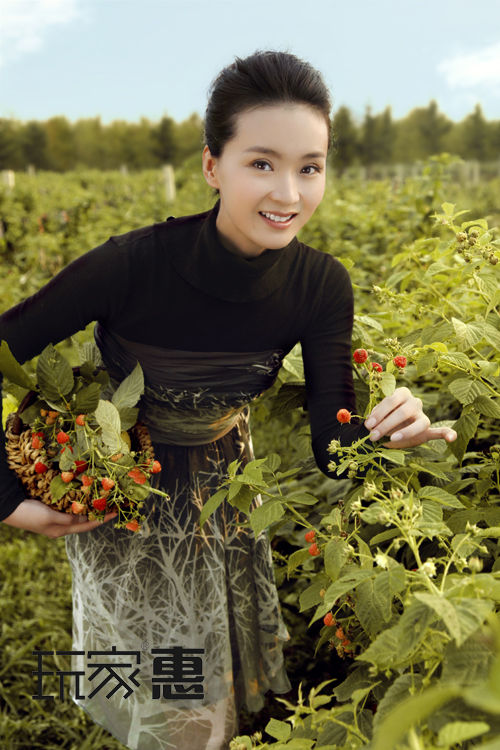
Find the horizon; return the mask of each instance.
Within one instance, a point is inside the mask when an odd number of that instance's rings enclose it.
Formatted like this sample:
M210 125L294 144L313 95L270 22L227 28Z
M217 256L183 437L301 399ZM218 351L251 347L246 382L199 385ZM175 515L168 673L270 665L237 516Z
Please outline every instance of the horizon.
M305 7L299 0L253 0L252 5L236 0L170 0L107 0L0 0L0 84L2 91L0 117L25 122L63 116L71 122L99 117L104 126L114 121L136 122L143 118L156 123L166 116L180 123L195 113L203 119L210 84L223 67L257 50L272 49L291 52L319 69L332 96L333 112L346 105L358 123L369 106L375 115L390 106L393 120L400 120L415 108L425 108L433 99L447 119L458 123L479 104L488 122L500 119L500 3L476 0L472 13L468 0L425 0L404 4L394 0L353 0L348 4L339 0L316 0Z

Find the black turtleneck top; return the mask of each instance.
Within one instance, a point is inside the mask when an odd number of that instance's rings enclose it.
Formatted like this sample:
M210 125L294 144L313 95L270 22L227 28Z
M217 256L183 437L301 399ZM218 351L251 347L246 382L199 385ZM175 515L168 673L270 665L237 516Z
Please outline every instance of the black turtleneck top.
M222 243L216 225L220 199L211 210L198 214L175 218L113 237L73 261L37 292L0 316L0 339L7 341L15 357L22 363L39 354L50 343L56 344L96 320L128 340L177 350L230 352L261 351L280 347L287 354L299 340L302 348L313 452L319 469L329 477L337 476L326 468L332 457L326 449L331 439L340 438L344 446L370 433L362 424L339 424L335 416L340 407L356 412L351 359L351 336L353 320L353 291L347 270L336 258L299 242L296 237L285 247L265 250L253 259L233 253ZM24 487L6 464L4 434L0 429L0 521L5 519L27 496Z

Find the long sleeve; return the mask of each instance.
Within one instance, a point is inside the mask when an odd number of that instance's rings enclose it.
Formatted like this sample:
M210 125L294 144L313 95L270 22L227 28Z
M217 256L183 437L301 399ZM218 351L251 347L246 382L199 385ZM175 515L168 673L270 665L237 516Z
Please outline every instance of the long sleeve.
M337 411L343 407L356 414L356 402L353 384L351 344L354 303L352 285L348 272L339 260L325 254L325 267L322 279L322 285L317 291L315 303L308 325L301 338L308 408L311 430L312 448L318 468L328 477L339 478L336 474L327 469L328 463L336 458L328 452L327 447L332 439L338 439L345 446L370 433L362 423L340 424L336 418Z
M117 317L126 301L128 286L127 282L128 272L127 256L113 240L110 240L82 255L59 272L56 276L37 292L4 313L0 317L0 340L6 340L13 354L21 364L40 354L49 343L55 344L82 329L89 323L95 320L106 321ZM8 517L26 497L26 491L14 472L8 468L5 450L5 437L0 421L0 522ZM0 404L3 378L0 373Z

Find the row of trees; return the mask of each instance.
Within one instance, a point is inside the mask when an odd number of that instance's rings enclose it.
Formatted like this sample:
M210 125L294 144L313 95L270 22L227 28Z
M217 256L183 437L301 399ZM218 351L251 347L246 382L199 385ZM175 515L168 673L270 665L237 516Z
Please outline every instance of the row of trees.
M80 166L103 169L117 168L124 164L133 169L156 167L167 162L178 166L190 155L201 152L203 144L203 120L196 112L179 124L166 115L156 124L143 117L139 123L115 121L106 126L101 123L100 118L81 119L72 125L64 116L53 117L45 122L31 121L25 123L12 119L0 119L0 169L25 169L29 166L63 172ZM332 153L332 164L340 171L352 165L408 163L444 151L458 155L467 160L494 161L500 159L500 120L487 121L479 105L459 123L453 122L440 112L435 101L431 101L427 107L415 108L404 118L393 120L390 107L375 115L368 107L361 122L357 121L347 107L339 107L333 121L335 148Z

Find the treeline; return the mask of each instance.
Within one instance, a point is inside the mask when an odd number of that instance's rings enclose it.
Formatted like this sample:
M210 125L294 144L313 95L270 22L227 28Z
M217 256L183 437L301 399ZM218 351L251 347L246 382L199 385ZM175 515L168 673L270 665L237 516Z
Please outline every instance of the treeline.
M125 165L131 169L153 168L169 162L177 167L188 157L201 151L203 144L203 119L195 112L180 124L166 115L156 124L143 117L138 124L119 120L103 126L99 117L79 120L73 124L60 115L43 122L36 121L22 122L13 119L0 119L0 169L24 170L29 166L61 172L81 167L115 169ZM466 160L488 162L500 160L500 120L486 121L480 105L460 122L454 122L441 113L435 101L431 101L427 107L415 108L404 118L393 120L390 107L375 115L367 108L363 120L357 121L347 107L339 107L333 118L334 146L331 157L332 163L340 172L352 165L396 164L409 163L443 152L455 154Z

